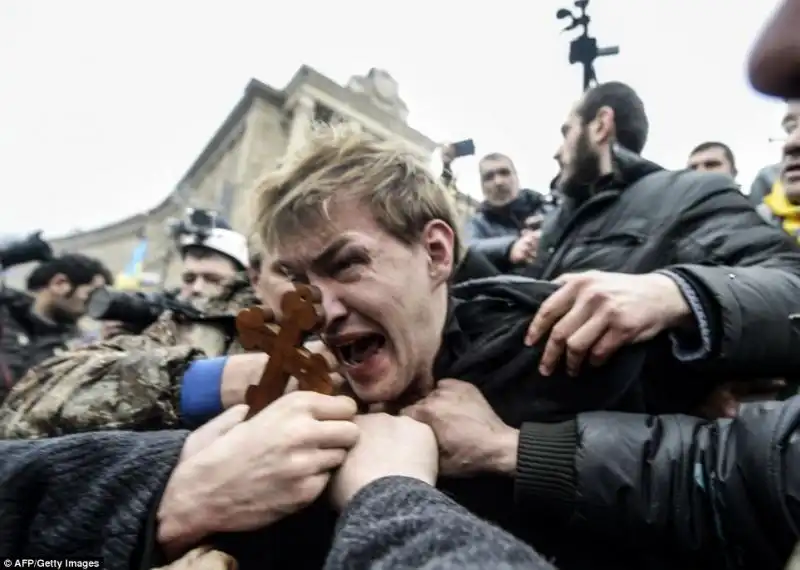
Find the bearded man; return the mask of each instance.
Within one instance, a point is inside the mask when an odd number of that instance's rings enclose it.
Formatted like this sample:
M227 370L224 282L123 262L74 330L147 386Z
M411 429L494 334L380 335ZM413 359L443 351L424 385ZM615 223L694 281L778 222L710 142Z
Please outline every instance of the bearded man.
M790 316L800 312L800 247L777 227L766 226L729 176L709 172L669 171L639 156L650 130L643 102L630 86L616 81L592 87L571 109L562 127L563 141L556 153L562 168L559 184L563 200L560 210L543 228L536 269L531 275L565 284L542 308L533 327L531 341L539 340L546 332L553 331L541 367L548 373L563 356L574 371L587 362L599 362L623 344L638 341L650 332L633 322L625 323L615 316L616 308L644 295L647 288L658 287L667 300L680 295L691 305L695 321L694 340L683 334L683 346L676 346L673 359L656 359L652 374L686 378L686 368L704 370L700 376L687 382L688 390L706 385L711 372L714 381L742 379L752 388L762 386L753 379L790 377L800 364L796 343L796 327Z

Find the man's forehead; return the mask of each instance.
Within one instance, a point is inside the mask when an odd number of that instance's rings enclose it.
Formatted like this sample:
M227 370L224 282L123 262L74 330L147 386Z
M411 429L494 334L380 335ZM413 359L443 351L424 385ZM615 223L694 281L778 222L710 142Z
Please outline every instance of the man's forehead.
M380 238L383 233L372 214L363 206L353 205L351 209L339 208L330 208L327 217L312 228L307 228L300 234L284 237L276 247L272 248L265 254L274 268L283 266L300 269L306 269L322 255L334 253L353 242L373 241Z
M579 112L583 99L581 98L573 104L569 111L561 128L562 133L566 133L572 125L576 124L579 120Z
M502 168L513 170L513 165L511 160L506 157L499 157L484 158L480 163L480 171L485 172L495 170Z
M717 158L717 157L721 158L724 157L724 152L722 148L718 146L711 146L695 152L690 156L690 160L698 161L702 159L712 157Z

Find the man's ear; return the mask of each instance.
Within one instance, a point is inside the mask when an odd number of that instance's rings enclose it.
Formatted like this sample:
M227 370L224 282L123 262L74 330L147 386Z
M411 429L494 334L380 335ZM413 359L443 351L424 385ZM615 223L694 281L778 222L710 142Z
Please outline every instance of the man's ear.
M615 138L615 116L614 111L611 107L603 106L598 111L595 117L590 124L590 130L593 142L598 146L610 144Z
M455 232L447 223L441 220L431 220L423 229L421 242L428 255L428 268L430 276L436 285L447 282L452 274L455 262L454 258Z

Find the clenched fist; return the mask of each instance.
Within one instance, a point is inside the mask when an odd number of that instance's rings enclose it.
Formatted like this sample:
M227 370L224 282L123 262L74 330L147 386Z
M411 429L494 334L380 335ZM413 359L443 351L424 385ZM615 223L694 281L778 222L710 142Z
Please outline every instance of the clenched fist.
M372 482L387 476L401 476L412 477L433 485L437 479L439 458L436 439L431 428L408 417L399 417L381 413L375 413L356 417L355 422L360 429L360 438L341 467L331 480L329 493L332 504L338 509L343 509L356 493Z

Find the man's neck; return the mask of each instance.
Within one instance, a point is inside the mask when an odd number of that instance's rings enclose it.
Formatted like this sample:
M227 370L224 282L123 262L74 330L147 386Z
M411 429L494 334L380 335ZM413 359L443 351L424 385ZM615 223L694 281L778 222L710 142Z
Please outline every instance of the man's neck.
M45 295L36 295L31 308L31 312L40 319L48 323L55 323L55 319L50 308L51 305L48 299L45 298Z
M600 173L601 177L606 176L612 173L614 169L613 163L612 154L610 147L605 147L600 153Z
M395 401L369 405L370 412L382 412L395 414L405 407L413 404L428 395L435 388L435 379L433 375L433 365L442 345L445 328L448 319L450 303L449 290L444 284L440 289L433 294L433 304L435 308L431 313L430 330L437 331L438 340L430 343L430 347L436 347L434 351L424 360L429 362L426 368L418 373L404 393Z

